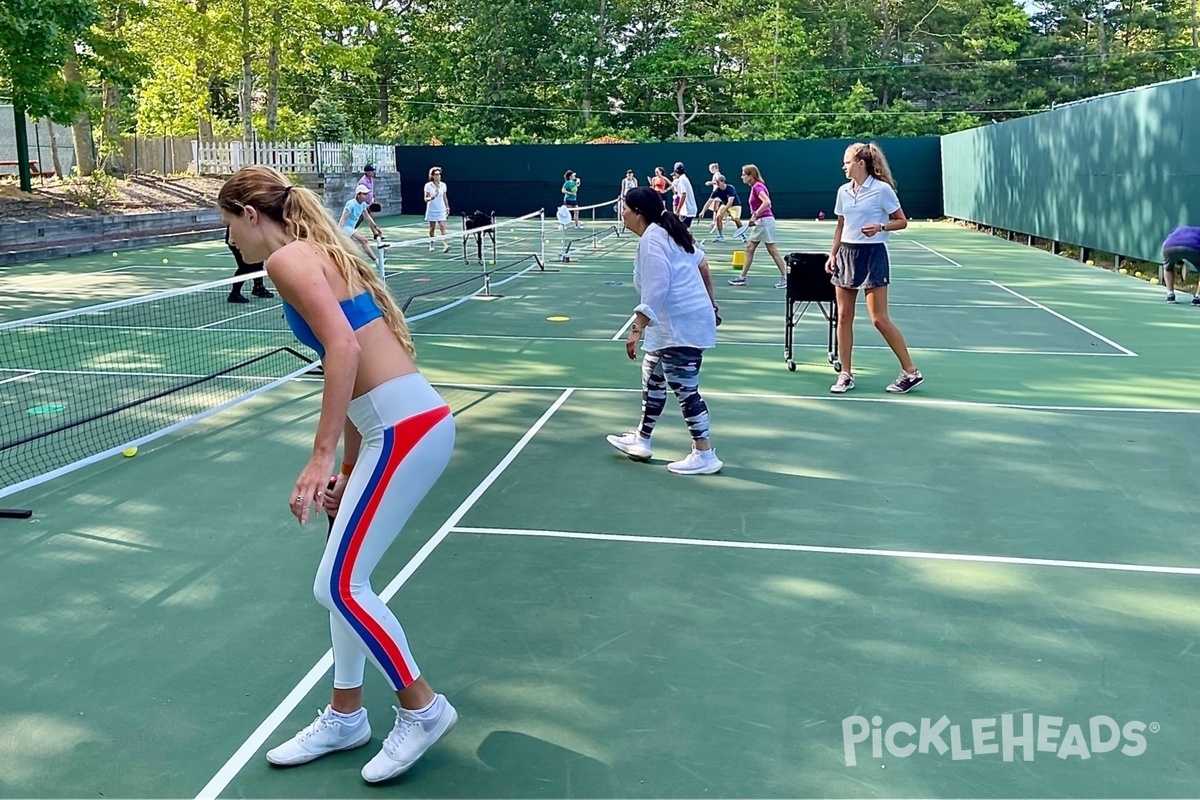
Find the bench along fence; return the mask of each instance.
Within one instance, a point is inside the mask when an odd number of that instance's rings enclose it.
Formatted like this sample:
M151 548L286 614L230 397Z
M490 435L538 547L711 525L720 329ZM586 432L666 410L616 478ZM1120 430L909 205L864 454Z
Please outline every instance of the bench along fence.
M365 164L373 164L379 172L395 172L395 150L392 146L313 142L305 143L271 142L255 142L248 144L239 141L223 142L203 142L192 140L192 169L199 174L226 174L235 172L243 166L254 164L267 165L287 173L331 173L360 171Z

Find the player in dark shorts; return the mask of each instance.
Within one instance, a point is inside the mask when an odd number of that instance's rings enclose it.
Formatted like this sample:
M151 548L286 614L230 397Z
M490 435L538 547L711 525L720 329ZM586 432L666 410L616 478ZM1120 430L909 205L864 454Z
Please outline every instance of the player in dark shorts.
M236 261L237 267L234 277L264 271L264 262L249 263L245 262L238 248L231 244L229 240L229 232L227 227L225 234L225 242L231 251ZM227 299L228 303L246 303L251 302L241 293L245 280L231 284L231 290ZM251 293L254 297L265 298L272 298L276 295L266 288L263 277L253 278L253 288Z

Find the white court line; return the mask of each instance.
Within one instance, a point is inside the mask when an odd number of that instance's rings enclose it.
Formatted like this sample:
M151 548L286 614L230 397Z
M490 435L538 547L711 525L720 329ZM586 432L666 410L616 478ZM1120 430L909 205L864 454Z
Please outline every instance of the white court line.
M914 240L910 240L915 245L958 268L963 268L963 265L958 262L923 244Z
M908 349L912 351L962 353L986 355L1089 357L1128 357L1123 353L1101 353L1070 351L1050 351L978 348L951 348L923 347L910 345ZM437 339L452 340L551 341L563 341L593 343L605 343L618 340L621 332L608 339L589 337L560 337L528 336L504 334L481 334L431 333L413 335ZM727 347L744 346L748 347L781 348L780 342L740 341L719 339L717 345ZM856 345L856 349L891 350L887 345ZM794 343L793 348L825 348L826 345L811 343Z
M526 530L502 528L456 527L451 532L458 534L474 534L605 541L646 544L662 544L747 550L798 552L960 562L1005 564L1023 566L1042 566L1122 572L1200 576L1200 567L1181 567L1053 559L931 552L754 542L633 535L605 534L539 530Z
M0 385L12 382L23 380L36 375L41 371L39 370L30 370L9 378L6 378L0 381Z
M892 301L889 297L888 308L901 307L960 309L976 310L998 308L1011 309L1038 310L1024 303L996 303L950 304L924 303L899 303ZM733 303L781 305L780 300L768 300L729 298L723 298L721 302Z
M101 377L137 377L194 379L203 378L209 378L213 380L266 381L272 381L281 380L276 376L245 376L223 375L215 377L204 374L172 373L104 370L68 370L40 369L34 370L14 368L0 368L0 373L15 372L27 373L24 377L28 377L35 374Z
M920 399L910 396L871 397L824 394L817 395L737 392L705 389L704 395L734 399L804 401L813 401L839 403L875 403L938 407L961 408L975 410L1015 410L1041 412L1127 413L1200 415L1200 409L1180 409L1137 407L1047 405L956 400L930 398ZM435 386L456 389L484 391L564 391L567 387L548 385L488 384L434 381ZM577 392L629 394L643 391L637 387L568 387Z
M278 727L318 683L333 664L332 650L328 650L258 727L251 734L196 796L196 800L207 800L218 797ZM486 491L501 475L537 433L572 394L573 389L566 389L464 501L379 595L385 603L390 600L437 547Z
M1138 354L1120 345L1112 340L1073 320L1037 302L1026 296L1021 294L994 280L986 281L1044 311L1077 328L1097 338L1128 356L1137 356Z
M615 335L611 337L611 341L617 341L626 335L626 331L633 323L636 319L636 314L632 314L629 318Z
M194 330L200 330L213 329L217 326L239 319L270 311L274 311L282 308L282 303L275 303L275 304L253 310L211 323L196 327Z

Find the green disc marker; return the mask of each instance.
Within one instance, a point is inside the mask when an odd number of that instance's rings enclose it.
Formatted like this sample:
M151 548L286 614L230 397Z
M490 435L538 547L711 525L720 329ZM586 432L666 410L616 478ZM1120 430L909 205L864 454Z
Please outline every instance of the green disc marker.
M27 409L27 413L33 415L40 415L58 413L65 410L65 405L56 403L44 404L31 407Z

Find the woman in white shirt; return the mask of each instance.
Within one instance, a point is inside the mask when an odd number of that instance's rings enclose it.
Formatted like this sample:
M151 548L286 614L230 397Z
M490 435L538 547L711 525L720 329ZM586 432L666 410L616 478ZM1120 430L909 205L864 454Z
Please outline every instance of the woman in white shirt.
M446 224L449 214L449 207L447 195L447 186L441 182L441 168L436 166L431 168L428 174L429 179L424 188L424 199L427 205L425 219L429 223L430 251L434 249L433 238L435 234L435 228L440 230L441 235L445 236L447 232ZM448 252L450 248L449 240L443 239L443 252Z
M669 471L679 474L713 474L724 466L712 448L709 435L709 411L699 391L699 377L704 349L715 348L717 317L708 265L682 220L667 211L660 195L650 187L637 187L626 193L622 218L627 229L640 237L635 257L634 286L640 297L626 343L627 356L636 360L639 340L644 351L642 367L642 418L637 430L621 435L608 435L607 441L634 461L649 461L652 455L651 436L666 403L666 390L669 385L678 400L693 443L689 456L667 465Z
M887 305L887 288L890 281L890 267L886 245L889 231L904 230L908 224L895 191L895 183L884 155L878 145L855 143L844 152L843 170L850 181L838 189L835 206L838 218L831 253L825 266L836 288L838 316L837 326L838 348L843 368L830 391L834 393L844 393L854 388L852 368L853 326L858 289L863 289L872 323L881 334L898 359L902 368L901 375L886 388L890 393L906 393L923 381L923 376L912 361L902 334L889 317Z

